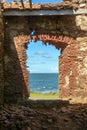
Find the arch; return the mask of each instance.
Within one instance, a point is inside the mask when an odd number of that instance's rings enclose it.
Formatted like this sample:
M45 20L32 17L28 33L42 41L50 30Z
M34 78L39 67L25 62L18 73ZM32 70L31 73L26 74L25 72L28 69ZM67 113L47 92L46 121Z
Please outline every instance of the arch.
M24 97L28 97L28 95L30 95L29 82L28 78L29 80L28 72L27 68L25 64L26 64L27 57L26 52L27 46L30 40L35 40L33 41L42 40L45 45L46 43L50 44L54 46L58 49L61 48L62 50L63 51L67 46L72 45L78 42L73 38L68 36L64 36L55 34L45 33L45 32L43 33L39 31L37 32L34 33L36 34L31 35L31 32L30 35L21 35L14 37L14 42L19 58L20 63L22 70L25 83L25 85L23 85L23 91Z
M61 35L53 34L38 32L40 33L35 32L37 33L35 34L31 35L33 34L27 35L20 35L16 37L14 37L14 41L15 43L19 43L24 45L27 46L27 44L29 41L30 40L34 40L35 41L39 40L43 41L44 44L49 43L47 44L51 44L57 48L57 49L64 45L66 46L70 44L74 44L78 42L72 37Z

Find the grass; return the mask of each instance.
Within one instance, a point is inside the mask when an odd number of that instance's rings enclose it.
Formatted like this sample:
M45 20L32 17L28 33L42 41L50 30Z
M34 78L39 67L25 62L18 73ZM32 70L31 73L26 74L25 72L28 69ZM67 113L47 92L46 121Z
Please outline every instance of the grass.
M30 96L31 98L44 99L57 99L58 97L58 91L56 92L51 92L45 93L33 91L30 92Z

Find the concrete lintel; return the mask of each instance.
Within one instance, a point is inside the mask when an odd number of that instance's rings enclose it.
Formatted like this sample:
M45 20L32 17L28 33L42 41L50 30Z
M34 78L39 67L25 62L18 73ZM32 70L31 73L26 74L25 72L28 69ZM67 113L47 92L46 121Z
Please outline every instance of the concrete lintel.
M65 10L61 9L63 10L20 10L14 9L16 10L5 10L4 12L4 16L37 16L50 15L48 16L57 15L72 15L83 14L87 14L87 9L83 9L73 10L69 9Z

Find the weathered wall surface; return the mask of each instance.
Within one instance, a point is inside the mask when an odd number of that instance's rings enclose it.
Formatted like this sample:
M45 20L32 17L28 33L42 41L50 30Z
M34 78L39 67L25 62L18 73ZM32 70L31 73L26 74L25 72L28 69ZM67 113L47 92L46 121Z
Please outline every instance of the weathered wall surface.
M61 91L64 85L65 87L66 81L66 76L69 76L70 73L73 73L75 76L74 72L78 71L77 70L77 64L74 65L74 60L73 55L77 56L76 55L78 51L76 45L77 47L77 44L75 40L76 34L72 32L74 32L76 28L75 24L75 17L69 16L70 17L64 16L60 16L57 18L56 16L50 17L13 17L15 18L7 17L5 19L5 41L4 48L5 52L4 59L5 69L4 67L5 73L5 94L6 96L5 101L7 102L12 101L16 102L19 98L19 100L21 99L29 96L29 81L28 72L26 68L26 62L27 58L26 53L27 44L30 39L34 39L35 41L39 39L42 40L46 45L46 42L53 45L57 48L61 48L62 50L62 54L64 65L60 65L60 85ZM67 89L61 92L61 93L64 98L66 91L67 93L68 98L70 95L69 91L71 91L70 85L71 82L67 81L70 83L67 83ZM67 60L67 55L70 57L71 65L70 64ZM35 35L34 36L30 36L30 35L33 30L35 31ZM75 83L76 85L76 81L75 78L70 79ZM76 69L76 70L73 70L73 65ZM76 48L73 53L73 48ZM68 69L69 66L72 69ZM67 67L66 64L65 62L67 62ZM65 69L66 67L66 71L65 73ZM64 20L67 19L67 21ZM72 88L73 86L73 85L71 86ZM68 25L67 23L68 20ZM72 55L71 53L72 50ZM10 90L10 95L9 93ZM36 18L36 22L35 20ZM75 55L74 53L75 51Z
M76 29L74 33L76 33L76 36L77 44L69 47L70 48L66 48L64 51L62 56L60 57L60 90L61 88L60 92L60 96L63 98L72 99L76 102L86 102L87 100L87 95L86 97L87 93L87 16L85 15L79 15L77 16L76 17ZM63 82L62 78L61 78L62 73L64 77L65 77L65 81L64 80ZM66 49L69 49L70 53L71 54L66 53L68 52ZM67 59L63 59L65 58L63 55L65 55L66 55L66 58ZM65 71L63 72L61 73L61 71ZM65 82L65 84L64 86L64 82Z
M3 22L3 21L1 9L1 2L0 5L0 104L3 103L3 96L4 92L3 94L4 88L4 82L3 79L4 81L3 76L3 49L4 35Z
M7 98L9 99L5 98L6 103L7 102L12 101L16 102L28 97L29 95L29 77L26 65L26 62L27 58L26 53L27 45L28 41L32 39L36 41L39 39L43 41L45 45L47 41L50 45L51 44L57 48L61 48L62 50L62 54L60 57L60 67L59 72L60 70L59 83L59 87L60 91L59 92L60 98L73 99L77 99L78 97L78 101L82 101L82 100L86 101L86 97L87 93L86 91L87 79L87 58L86 53L87 49L86 44L86 28L87 22L86 18L87 16L85 15L79 15L77 16L61 16L55 17L57 16L45 17L47 16L42 17L38 16L30 17L5 17L5 37L4 52L5 50L4 61L5 66L4 68L5 72L4 77L5 75L5 97L9 97ZM34 36L30 35L32 31L36 31L35 32ZM9 93L10 90L10 95Z
M87 0L68 0L68 1L75 3L86 3L87 1ZM63 1L67 1L67 0L63 0Z
M26 80L29 80L29 75L26 69L26 50L22 43L23 43L24 39L23 38L23 42L20 38L16 40L14 40L15 36L22 35L23 32L26 33L25 30L25 28L27 28L26 20L25 22L24 18L17 18L13 17L15 18L7 18L7 20L5 22L5 37L4 52L5 50L4 59L4 65L5 65L4 69L5 87L4 85L5 91L4 89L5 97L5 102L19 102L28 97L29 97L29 95L28 90L26 90L29 86L29 81Z
M78 68L79 74L77 78L78 78L78 86L77 90L79 97L83 100L87 101L87 15L78 15L76 18L76 24L78 28L79 26L79 30L80 30L78 35L77 40L79 44L78 59Z

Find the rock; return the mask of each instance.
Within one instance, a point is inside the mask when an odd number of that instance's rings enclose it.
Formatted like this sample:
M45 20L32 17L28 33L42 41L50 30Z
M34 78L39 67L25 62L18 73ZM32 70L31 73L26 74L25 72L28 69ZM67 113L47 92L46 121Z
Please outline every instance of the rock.
M29 127L27 127L27 130L31 130L31 128Z

